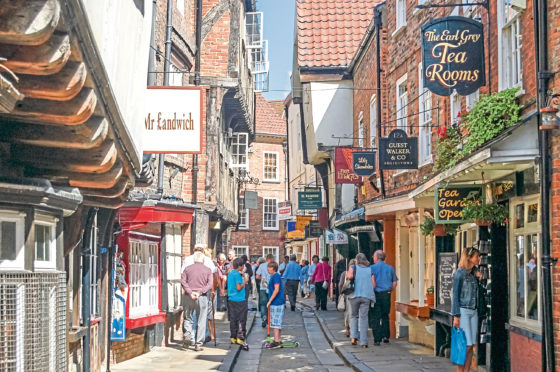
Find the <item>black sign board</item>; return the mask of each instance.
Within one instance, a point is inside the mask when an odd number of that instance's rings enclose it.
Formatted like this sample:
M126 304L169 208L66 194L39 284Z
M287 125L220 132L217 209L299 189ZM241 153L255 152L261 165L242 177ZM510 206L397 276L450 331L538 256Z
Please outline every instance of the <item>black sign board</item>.
M313 210L322 208L322 194L320 189L315 190L310 190L302 191L298 192L298 209L303 210Z
M401 129L396 129L391 132L387 138L379 138L379 169L418 169L418 137L408 137L405 131Z
M466 17L451 16L433 20L422 26L422 59L424 87L436 94L442 96L450 96L455 89L459 95L469 95L485 84L485 63L483 28L482 23Z
M451 303L453 283L453 276L457 268L457 254L453 252L438 253L437 264L436 293L436 308L447 312L451 312Z
M450 186L448 187L441 187L436 189L435 221L439 224L452 224L463 223L462 211L468 200L479 200L482 195L482 191L481 186Z
M360 176L369 176L375 173L375 159L376 153L373 151L356 151L352 153L352 159L353 169L354 173Z
M315 237L319 237L323 234L323 230L319 222L320 221L310 221L308 226L307 224L306 229L306 237L314 238Z

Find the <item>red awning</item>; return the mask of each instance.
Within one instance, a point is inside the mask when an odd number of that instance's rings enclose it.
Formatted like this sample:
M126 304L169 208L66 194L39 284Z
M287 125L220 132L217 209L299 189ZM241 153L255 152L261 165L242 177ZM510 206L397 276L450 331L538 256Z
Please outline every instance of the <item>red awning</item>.
M183 207L178 207L158 204L154 206L124 207L120 208L117 219L121 224L139 224L157 222L166 222L184 224L188 224L192 223L194 210L193 208Z

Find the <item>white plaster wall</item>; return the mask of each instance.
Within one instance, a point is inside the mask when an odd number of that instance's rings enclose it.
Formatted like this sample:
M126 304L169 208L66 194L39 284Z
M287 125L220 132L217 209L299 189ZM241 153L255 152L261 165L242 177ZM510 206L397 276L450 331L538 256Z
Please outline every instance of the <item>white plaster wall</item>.
M149 48L152 16L152 1L82 0L100 54L111 83L111 88L116 98L119 110L136 150L137 156L141 159L143 149L142 140L143 111L147 81ZM135 3L144 8L139 10Z

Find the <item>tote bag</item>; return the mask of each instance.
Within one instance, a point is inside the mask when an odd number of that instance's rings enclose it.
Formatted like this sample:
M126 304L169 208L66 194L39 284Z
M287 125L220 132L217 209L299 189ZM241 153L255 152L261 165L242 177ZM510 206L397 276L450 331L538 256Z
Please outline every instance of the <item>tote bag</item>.
M466 341L466 337L464 331L460 328L452 327L451 344L451 351L450 358L452 363L459 365L464 365L466 361L467 348Z
M328 289L329 285L328 281L326 280L324 280L322 284L322 286L325 290ZM325 271L324 267L324 263L321 264L321 265L323 273L323 277L325 278L325 274L324 271Z

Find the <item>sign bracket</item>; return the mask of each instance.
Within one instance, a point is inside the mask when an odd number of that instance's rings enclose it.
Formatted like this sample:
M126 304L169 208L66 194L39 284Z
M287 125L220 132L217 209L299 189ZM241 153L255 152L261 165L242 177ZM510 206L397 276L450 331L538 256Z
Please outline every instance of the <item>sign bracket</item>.
M487 9L489 9L489 4L488 0L483 2L462 3L440 4L430 4L426 5L420 4L415 7L418 9L439 8L446 7L467 6L482 6Z

